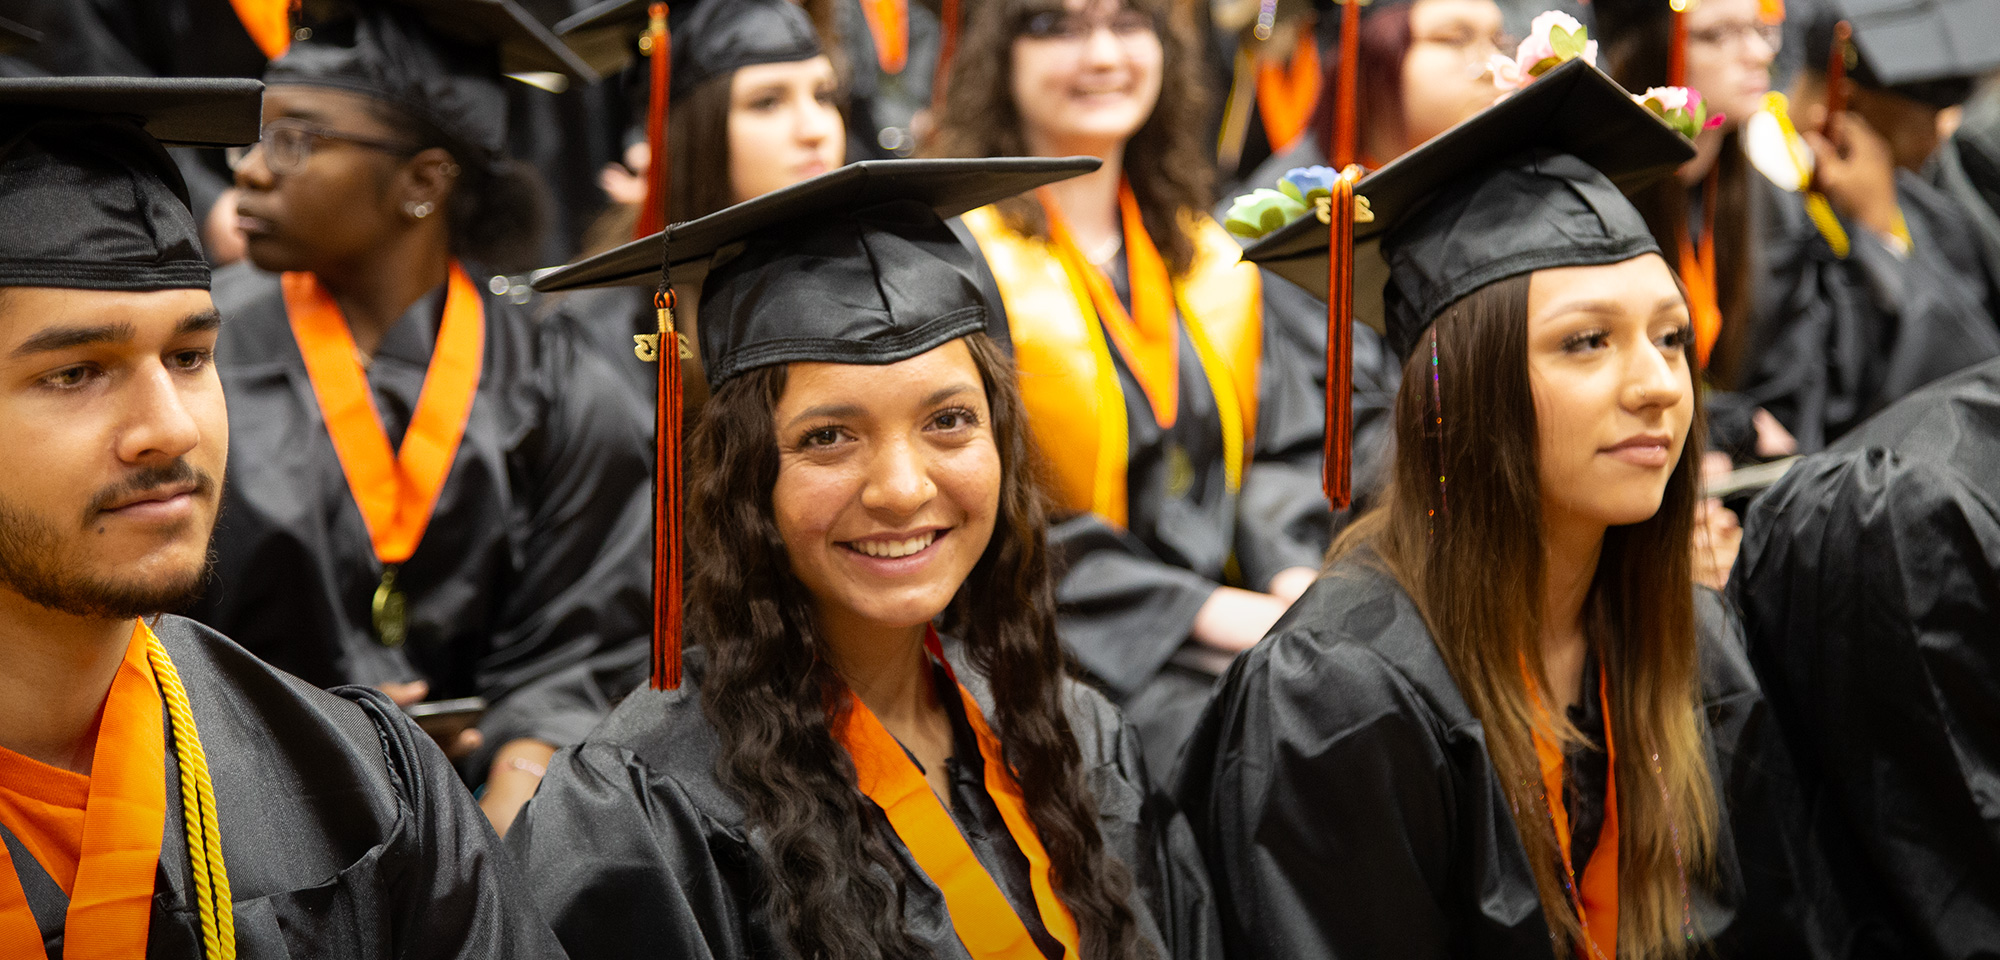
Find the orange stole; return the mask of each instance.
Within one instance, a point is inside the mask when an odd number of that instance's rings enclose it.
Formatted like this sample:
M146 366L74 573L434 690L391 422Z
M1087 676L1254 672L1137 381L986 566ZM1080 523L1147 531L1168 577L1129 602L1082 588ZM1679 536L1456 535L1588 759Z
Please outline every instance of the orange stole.
M949 813L905 751L866 705L849 693L846 711L837 719L834 735L854 760L859 789L883 810L893 828L924 872L943 894L956 934L974 960L1043 960L1043 955L1003 892L979 861ZM1028 817L1018 784L1001 759L1001 746L970 694L954 683L982 752L987 791L1028 863L1035 900L1043 924L1071 959L1079 957L1076 922L1054 892L1047 854Z
M1537 686L1529 682L1536 725L1531 732L1552 824L1557 837L1564 872L1572 879L1571 897L1590 943L1590 960L1614 960L1617 954L1619 910L1619 827L1615 745L1608 682L1600 666L1599 687L1604 726L1607 769L1604 818L1595 847L1579 884L1574 882L1571 857L1572 843L1570 822L1563 791L1565 759L1561 746L1543 733L1554 726Z
M156 870L160 859L166 813L166 744L162 702L148 658L151 630L139 621L104 703L93 759L82 839L65 925L63 954L67 960L138 960L146 955ZM0 957L42 958L42 939L7 849L0 845Z
M1081 281L1070 276L1048 241L1022 235L1007 227L993 207L967 212L963 219L981 246L1006 306L1023 400L1034 437L1051 468L1052 493L1063 510L1094 513L1122 528L1128 524L1126 469L1129 452L1126 404L1105 330ZM1213 219L1203 214L1183 221L1197 240L1197 256L1187 275L1174 278L1175 305L1221 410L1230 490L1236 489L1250 457L1257 415L1257 379L1261 356L1261 279L1255 268L1240 261L1239 247Z

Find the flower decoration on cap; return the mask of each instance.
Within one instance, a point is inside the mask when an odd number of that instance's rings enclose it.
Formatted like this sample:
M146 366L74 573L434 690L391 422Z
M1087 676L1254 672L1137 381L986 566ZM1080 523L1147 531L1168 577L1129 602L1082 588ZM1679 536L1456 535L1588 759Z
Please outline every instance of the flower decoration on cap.
M1709 115L1699 92L1687 86L1651 87L1643 94L1633 96L1634 100L1665 121L1679 133L1691 140L1703 131L1721 126L1726 116L1722 114Z
M1598 43L1589 39L1587 28L1575 18L1563 12L1550 10L1539 15L1532 21L1528 35L1519 45L1513 59L1497 53L1488 58L1496 86L1504 90L1516 90L1565 62L1580 58L1595 67L1597 61Z
M1301 217L1331 196L1334 184L1340 175L1333 167L1321 165L1289 169L1277 182L1277 189L1261 188L1236 198L1228 212L1225 225L1230 232L1251 239L1258 239Z

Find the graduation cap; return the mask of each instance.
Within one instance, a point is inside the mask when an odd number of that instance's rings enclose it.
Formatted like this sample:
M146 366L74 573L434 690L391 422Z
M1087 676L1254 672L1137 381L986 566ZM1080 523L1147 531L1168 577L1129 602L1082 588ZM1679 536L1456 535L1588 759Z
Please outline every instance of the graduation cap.
M822 55L818 37L805 10L788 0L687 0L671 5L653 0L606 0L556 25L565 42L599 72L609 75L626 69L642 54L650 60L647 105L647 134L650 151L646 193L635 236L648 236L665 226L669 168L665 117L670 104L708 80L729 75L739 68L758 64L802 61ZM664 49L668 56L652 55Z
M1841 48L1846 76L1868 88L1887 89L1943 109L1965 101L1980 77L2000 68L2000 0L1828 0L1824 8L1816 11L1806 27L1807 61L1815 70L1832 75L1832 50ZM1835 40L1840 21L1851 27L1851 46Z
M511 0L303 0L294 18L299 28L289 50L267 68L267 84L331 87L355 92L387 103L443 134L461 163L491 163L504 154L508 104L504 84L508 76L555 75L572 81L593 82L597 73Z
M1644 219L1623 195L1673 171L1695 155L1692 144L1595 67L1577 58L1546 72L1523 89L1359 180L1337 182L1327 222L1306 215L1260 239L1243 256L1330 301L1326 490L1337 508L1347 506L1351 335L1347 311L1356 296L1381 295L1380 330L1399 357L1407 358L1425 329L1451 304L1493 282L1547 267L1611 264L1660 249ZM1342 206L1367 211L1362 223L1340 213ZM1365 270L1371 259L1387 269Z
M199 241L200 232L181 173L162 145L221 146L253 143L258 137L262 84L254 80L56 77L0 79L0 222L0 286L41 286L104 290L207 289L210 275Z
M779 364L810 361L880 365L905 360L988 327L987 306L979 287L977 255L960 241L943 220L1039 186L1094 170L1101 164L1095 158L992 158L863 161L735 205L571 265L542 272L533 283L542 292L625 283L657 284L662 333L657 340L640 337L640 358L659 361L656 428L654 643L653 685L664 690L678 686L680 657L681 369L674 356L673 295L662 273L670 266L702 261L710 264L700 295L699 347L708 384L715 388L748 371Z

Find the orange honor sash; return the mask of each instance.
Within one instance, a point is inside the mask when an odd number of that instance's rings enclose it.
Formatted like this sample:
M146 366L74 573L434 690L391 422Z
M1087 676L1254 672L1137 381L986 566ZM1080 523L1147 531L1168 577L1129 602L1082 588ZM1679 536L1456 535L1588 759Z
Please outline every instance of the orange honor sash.
M986 872L945 807L901 745L861 700L849 694L847 707L836 721L834 736L854 760L859 788L884 811L891 825L923 871L943 894L956 935L974 960L1044 960L1044 956L995 880ZM1075 920L1055 894L1047 853L1029 819L1019 785L1001 759L1001 746L973 698L960 684L954 683L983 755L986 789L1029 865L1035 901L1046 931L1063 945L1067 958L1079 957ZM945 663L933 634L926 643L941 663Z
M352 495L361 512L384 573L373 603L378 640L391 647L403 642L403 599L395 584L396 568L413 554L424 533L461 442L481 373L485 328L483 301L461 267L455 261L450 269L443 319L419 398L399 452L391 450L348 325L335 300L312 273L288 272L282 278L285 307L324 421Z
M1271 150L1278 153L1291 146L1307 126L1319 94L1321 67L1314 31L1310 23L1301 23L1298 28L1298 37L1288 66L1269 61L1260 62L1257 73L1256 93L1259 112Z
M1723 318L1720 311L1715 250L1715 212L1718 200L1718 167L1710 171L1703 196L1703 231L1698 247L1690 241L1685 223L1681 224L1678 239L1679 274L1687 291L1693 326L1697 371L1707 368L1713 347L1719 338Z
M1570 821L1563 794L1565 756L1560 746L1543 732L1553 728L1549 713L1531 677L1529 685L1535 721L1532 734L1552 825L1556 834L1571 897L1590 945L1591 960L1613 960L1617 956L1619 848L1618 806L1616 780L1616 758L1607 680L1600 666L1599 683L1601 709L1604 725L1607 771L1603 824L1580 885L1573 871Z
M1178 328L1175 322L1174 295L1171 275L1144 226L1135 196L1128 182L1120 181L1119 197L1132 309L1128 312L1108 278L1080 251L1052 194L1045 187L1037 191L1048 221L1051 245L1069 273L1084 286L1101 321L1146 395L1161 429L1170 429L1176 423L1178 408Z
M901 73L907 64L908 48L908 17L907 0L860 0L860 5L876 51L878 64L882 72L893 75Z
M151 632L139 622L105 700L95 744L81 845L64 928L65 960L138 960L146 955L156 870L161 854L166 811L163 706L149 659ZM0 844L0 957L41 958L44 954L42 937L6 847Z

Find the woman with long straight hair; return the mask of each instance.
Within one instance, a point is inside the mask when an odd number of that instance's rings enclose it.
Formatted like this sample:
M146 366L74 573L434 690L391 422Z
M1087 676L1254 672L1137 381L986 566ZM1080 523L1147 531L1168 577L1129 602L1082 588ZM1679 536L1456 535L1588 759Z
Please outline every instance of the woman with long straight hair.
M1162 958L1206 955L1215 932L1187 826L1149 786L1138 748L1112 707L1064 674L1037 473L1010 364L991 337L975 259L939 217L1089 168L1077 160L869 161L674 229L673 262L708 261L700 349L713 393L690 432L685 624L694 649L659 648L655 687L629 697L584 745L561 756L511 840L569 957L1030 958ZM553 286L659 275L662 241L650 238L550 277ZM666 452L667 490L677 489L678 462ZM659 602L675 603L670 572Z
M1166 0L1008 0L978 6L968 23L931 150L946 157L1096 155L1104 165L1095 173L965 215L998 284L1034 440L1049 462L1058 518L1051 542L1062 562L1060 631L1066 644L1139 729L1151 765L1164 774L1223 663L1260 637L1310 579L1326 538L1286 522L1318 493L1294 471L1273 475L1264 440L1298 431L1267 419L1297 410L1260 404L1263 306L1257 270L1238 262L1238 246L1208 214L1211 146L1202 135L1205 101L1190 27Z
M1665 173L1692 154L1688 143L1594 68L1575 60L1362 183L1387 263L1386 340L1406 364L1396 408L1396 464L1384 502L1342 534L1325 572L1273 633L1232 667L1183 758L1178 788L1218 886L1235 894L1223 907L1224 938L1240 956L1335 957L1386 952L1405 957L1681 958L1714 948L1742 956L1793 955L1822 945L1794 927L1792 877L1814 878L1787 835L1787 766L1724 606L1692 583L1688 543L1698 499L1702 413L1687 354L1687 301L1643 220L1614 185ZM1249 250L1248 257L1302 281L1328 276L1328 228L1309 216Z

